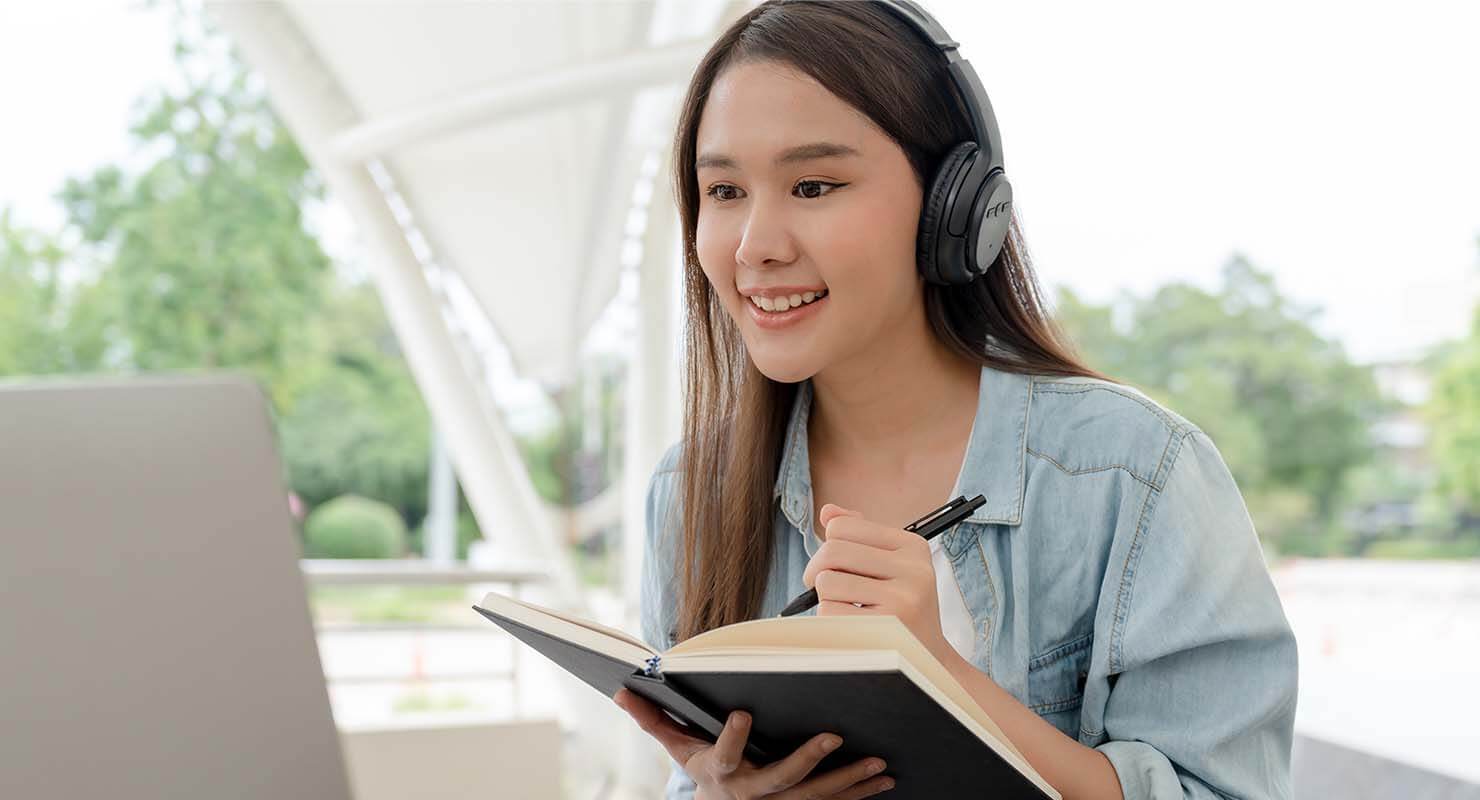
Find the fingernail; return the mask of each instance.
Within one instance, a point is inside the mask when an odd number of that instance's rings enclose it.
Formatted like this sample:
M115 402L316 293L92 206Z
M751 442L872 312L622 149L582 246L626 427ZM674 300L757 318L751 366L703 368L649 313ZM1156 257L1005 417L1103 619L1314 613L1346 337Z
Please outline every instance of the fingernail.
M831 752L837 749L841 744L841 739L837 737L829 737L823 741L823 748L825 752Z
M891 779L886 779L881 785L881 790L886 791L891 789L895 787L895 782Z

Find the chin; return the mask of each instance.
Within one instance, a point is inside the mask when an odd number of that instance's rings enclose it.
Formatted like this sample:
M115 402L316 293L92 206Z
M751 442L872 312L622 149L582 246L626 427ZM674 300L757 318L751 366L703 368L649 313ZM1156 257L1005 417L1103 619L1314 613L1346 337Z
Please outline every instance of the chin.
M752 354L752 361L760 372L771 380L782 383L798 383L812 377L817 371L814 365L795 361L788 359L775 359L757 358Z

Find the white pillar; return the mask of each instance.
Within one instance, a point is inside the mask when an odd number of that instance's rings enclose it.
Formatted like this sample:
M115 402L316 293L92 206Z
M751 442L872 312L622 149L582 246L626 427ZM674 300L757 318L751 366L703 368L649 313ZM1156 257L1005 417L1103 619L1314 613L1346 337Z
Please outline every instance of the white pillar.
M441 316L440 303L384 196L363 164L346 164L331 157L326 148L334 135L360 122L358 113L288 12L282 5L214 0L206 5L268 85L274 106L335 198L345 206L367 238L370 273L413 375L434 420L447 436L449 452L486 537L508 548L526 548L532 558L551 573L551 603L579 613L589 613L574 567L555 536L551 519L534 488L513 439L495 410L481 407L480 390L461 365L455 343Z
M667 446L677 441L680 430L678 363L675 357L680 309L676 299L680 273L678 219L669 188L668 152L663 151L654 181L654 193L643 241L643 255L639 265L639 315L638 338L627 381L625 410L626 432L623 473L624 500L621 580L628 630L639 632L640 571L644 554L646 489L652 472ZM630 722L622 728L618 797L638 797L643 790L661 790L666 773L666 757L653 740Z
M445 439L437 426L433 423L431 455L429 467L428 510L422 525L422 541L424 558L437 563L450 564L456 560L456 551L458 520L458 488L448 454Z

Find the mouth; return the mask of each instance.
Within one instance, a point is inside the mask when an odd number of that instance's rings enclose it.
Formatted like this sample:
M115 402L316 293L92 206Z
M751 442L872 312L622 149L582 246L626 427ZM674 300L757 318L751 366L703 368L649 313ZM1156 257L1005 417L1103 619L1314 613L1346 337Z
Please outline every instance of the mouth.
M829 290L825 287L820 290L797 292L787 295L770 296L756 295L747 298L751 303L766 312L779 313L811 303L826 296Z
M793 308L788 300L786 310L767 310L758 305L757 300L745 299L749 315L758 327L767 330L777 330L794 326L819 314L828 303L831 294L828 290L824 290L809 301L800 296L801 304ZM773 301L768 299L761 301L769 305L776 306Z

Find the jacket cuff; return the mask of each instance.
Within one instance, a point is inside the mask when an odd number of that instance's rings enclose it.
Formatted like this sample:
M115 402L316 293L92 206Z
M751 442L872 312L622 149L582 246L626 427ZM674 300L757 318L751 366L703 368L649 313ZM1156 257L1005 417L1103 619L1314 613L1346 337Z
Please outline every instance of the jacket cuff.
M1170 760L1157 749L1144 742L1128 741L1108 741L1094 748L1106 756L1114 768L1119 779L1124 800L1183 800L1186 794Z
M670 757L671 770L664 789L663 800L692 800L698 787L682 768Z

